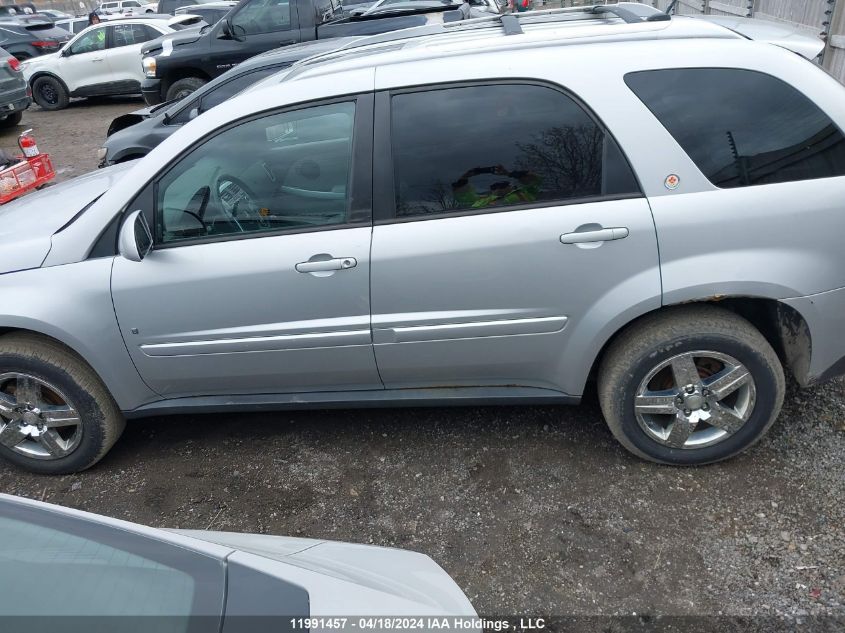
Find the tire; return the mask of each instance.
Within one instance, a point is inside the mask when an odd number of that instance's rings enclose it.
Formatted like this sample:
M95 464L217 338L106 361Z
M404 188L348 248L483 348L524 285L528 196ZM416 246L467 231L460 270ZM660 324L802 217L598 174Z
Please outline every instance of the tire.
M43 76L36 79L32 84L32 92L34 100L42 109L52 111L63 109L67 107L69 103L69 94L63 83L56 78L51 76Z
M19 111L9 115L4 119L0 121L0 127L5 129L17 126L22 120L23 112Z
M608 425L618 441L631 452L646 460L671 465L699 465L725 460L749 448L765 434L779 414L784 398L785 380L782 366L774 350L758 330L745 319L727 310L713 306L688 306L646 316L621 333L608 349L601 362L598 378L599 403ZM678 380L688 375L690 380Z
M206 82L206 80L195 77L188 77L173 82L168 88L166 95L165 101L183 98L189 94L194 92L203 86Z
M119 438L125 427L125 420L115 402L93 369L71 351L55 341L35 334L15 333L0 337L0 458L19 467L39 474L60 475L78 472L90 468L102 458ZM71 425L48 430L40 424L51 414ZM22 414L18 411L11 412L10 406L23 407L26 400L37 404L37 408ZM38 390L31 399L18 391L38 382ZM59 442L35 435L58 434ZM50 413L51 404L57 413ZM51 446L62 450L51 451ZM25 430L29 432L22 440Z

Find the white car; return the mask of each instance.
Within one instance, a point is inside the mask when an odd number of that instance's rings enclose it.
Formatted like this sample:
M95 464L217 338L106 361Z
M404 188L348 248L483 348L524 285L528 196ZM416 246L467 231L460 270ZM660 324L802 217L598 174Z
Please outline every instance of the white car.
M80 33L90 25L89 18L87 17L80 17L65 19L57 19L54 24L58 27L75 34Z
M472 605L451 577L427 555L397 549L301 538L195 530L164 530L0 493L0 590L0 614L17 625L3 630L98 631L132 631L253 632L339 629L345 621L346 630L370 627L377 616L405 616L403 621L414 622L407 616L418 616L422 622L434 616L451 616L466 630L481 631ZM334 616L325 623L313 619ZM56 591L45 598L48 588Z
M140 93L140 83L144 76L140 61L140 51L143 43L175 31L162 20L126 19L118 23L94 25L81 32L56 53L37 57L22 64L24 75L33 92L33 100L45 110L57 110L67 107L70 98Z
M157 13L157 3L152 3L145 0L114 0L101 3L97 10L98 14L107 19L114 17L137 15L145 13Z

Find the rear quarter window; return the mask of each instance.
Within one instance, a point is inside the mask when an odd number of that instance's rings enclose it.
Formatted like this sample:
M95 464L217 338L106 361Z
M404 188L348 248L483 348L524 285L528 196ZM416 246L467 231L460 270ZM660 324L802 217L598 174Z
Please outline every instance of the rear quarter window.
M671 69L631 73L625 76L626 84L665 127L709 180L721 189L845 176L845 137L837 125L808 97L780 79L759 72L737 69L706 69Z

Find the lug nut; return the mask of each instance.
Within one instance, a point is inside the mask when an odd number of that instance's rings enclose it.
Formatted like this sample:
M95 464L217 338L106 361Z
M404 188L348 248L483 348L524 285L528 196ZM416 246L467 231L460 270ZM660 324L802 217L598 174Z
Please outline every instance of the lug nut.
M686 416L690 416L692 412L690 409L684 409L684 415Z
M695 389L695 388L692 384L688 385L685 388L686 393L690 394L694 393Z
M702 405L702 410L707 411L711 410L710 409L710 405L706 403Z

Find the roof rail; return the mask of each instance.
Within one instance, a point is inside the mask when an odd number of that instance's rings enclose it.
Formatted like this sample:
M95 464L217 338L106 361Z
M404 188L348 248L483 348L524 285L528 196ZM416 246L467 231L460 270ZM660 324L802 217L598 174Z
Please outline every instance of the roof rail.
M656 14L645 19L625 8L602 4L514 13L498 14L459 21L429 24L364 37L327 52L308 57L298 62L295 66L309 65L343 55L347 51L367 46L443 34L486 29L501 28L504 35L514 35L523 33L522 24L545 23L558 21L563 22L594 19L618 18L629 24L671 20L668 14Z

